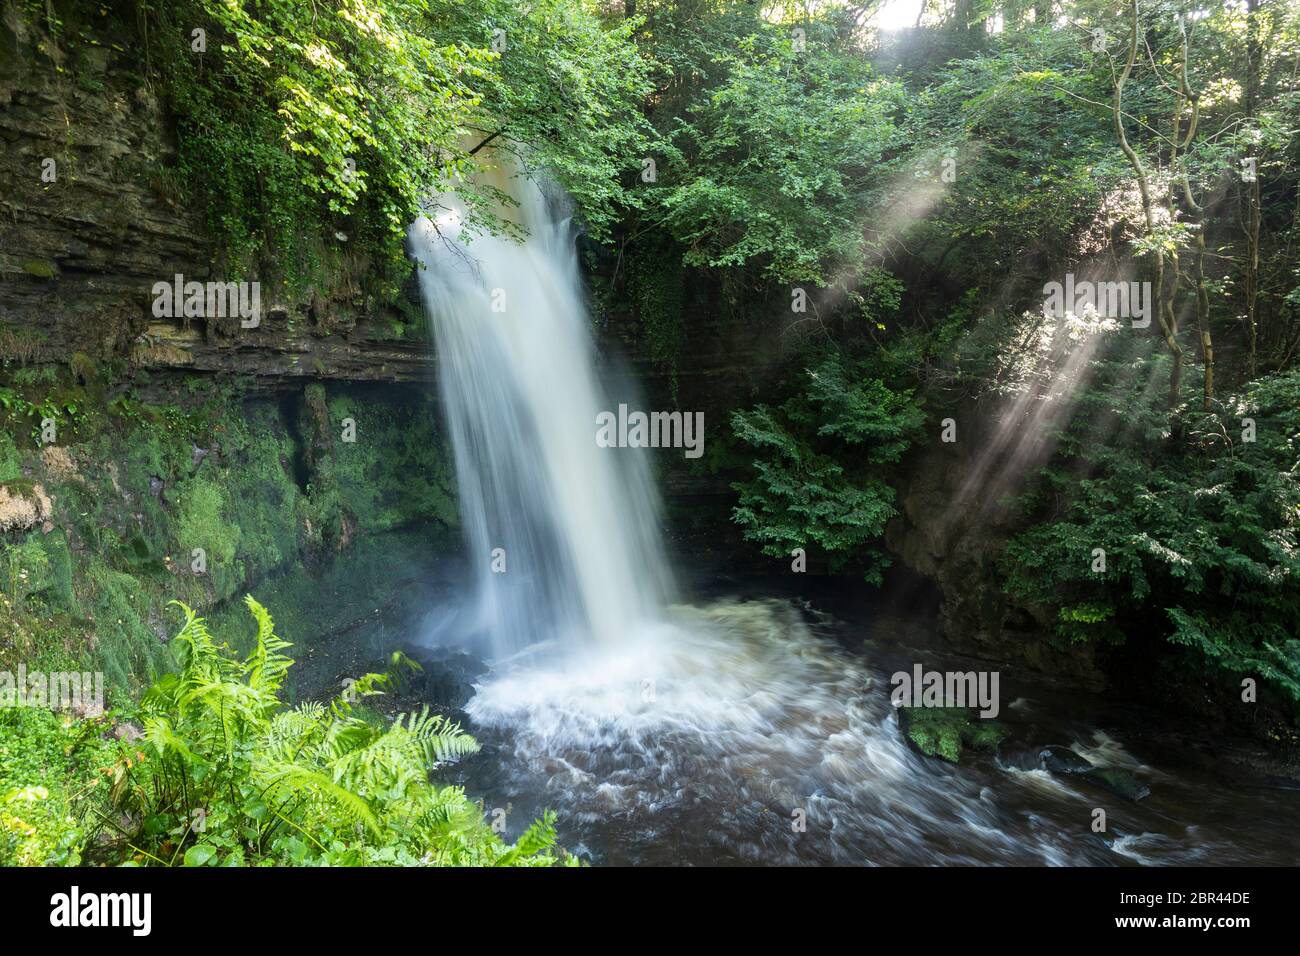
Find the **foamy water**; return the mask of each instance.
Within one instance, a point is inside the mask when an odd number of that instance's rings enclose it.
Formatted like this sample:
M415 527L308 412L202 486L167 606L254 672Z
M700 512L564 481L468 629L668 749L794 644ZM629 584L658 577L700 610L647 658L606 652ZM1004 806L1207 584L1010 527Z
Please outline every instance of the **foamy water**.
M621 819L634 826L672 826L681 813L704 810L689 826L704 826L723 854L737 861L865 863L914 861L917 845L933 844L930 862L977 862L969 847L1021 862L1057 862L1055 842L1037 845L1023 833L1007 834L997 802L981 783L939 766L917 773L921 761L901 737L883 681L832 641L815 633L791 604L773 601L722 601L705 607L672 607L661 629L638 634L616 652L567 660L549 647L502 664L481 685L466 708L478 727L506 730L511 764L521 778L545 779L546 797L566 813L591 823Z

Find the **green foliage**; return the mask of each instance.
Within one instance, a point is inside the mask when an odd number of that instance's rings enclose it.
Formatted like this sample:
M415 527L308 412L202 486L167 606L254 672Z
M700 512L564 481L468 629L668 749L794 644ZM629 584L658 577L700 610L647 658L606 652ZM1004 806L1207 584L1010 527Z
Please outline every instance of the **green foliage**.
M895 184L894 194L900 203L921 196L930 208L908 235L921 257L942 264L948 276L983 287L1009 281L1019 267L1070 253L1089 228L1108 192L1120 185L1128 171L1110 136L1105 111L1089 108L1084 101L1105 102L1110 92L1100 77L1089 77L1087 49L1067 30L1004 38L1003 48L987 56L953 61L918 89L906 131L909 175ZM950 182L941 176L945 159L952 161Z
M202 191L209 218L239 266L251 264L265 241L286 267L304 251L298 232L306 222L322 235L332 218L358 211L358 227L390 254L418 200L455 170L455 160L443 154L474 95L468 84L488 55L485 51L439 42L422 34L424 3L388 0L368 5L346 1L320 8L292 2L253 3L200 1L151 4L155 36L165 37L158 54L171 99L180 117L182 179L192 179ZM206 51L192 50L192 29L207 30Z
M607 5L586 0L537 0L526 5L510 0L466 0L462 2L430 4L434 27L466 46L490 46L493 32L499 30L507 48L488 62L474 87L478 98L465 125L472 141L461 149L472 149L500 132L490 145L517 153L529 170L544 170L573 200L591 237L605 240L628 208L639 208L643 198L623 182L653 150L655 137L643 114L643 102L654 93L648 77L649 65L633 40L638 22L612 14ZM479 197L461 183L457 190L472 202Z
M19 422L26 420L29 426L29 435L32 446L42 445L42 423L46 421L53 423L57 432L61 433L65 430L75 430L81 423L85 413L75 396L60 390L38 388L39 399L30 398L21 391L0 385L0 420L6 419L16 427ZM41 379L28 378L23 391L32 391L32 386L41 384Z
M42 786L29 786L0 793L0 865L37 866L78 865L80 861L78 849L82 833L71 816L61 813L57 805L51 801L49 789Z
M799 24L807 33L807 50L794 50L788 24L764 18L753 5L726 3L683 6L651 3L644 45L661 70L673 71L653 117L664 138L659 185L647 186L650 215L683 246L686 264L716 268L744 268L771 282L829 284L862 269L870 241L862 217L879 193L884 178L879 172L898 136L896 119L903 106L902 85L877 75L849 32L841 30L841 13L833 8Z
M978 718L974 712L966 708L954 707L900 707L898 711L900 725L908 739L926 756L936 756L952 763L959 762L964 747L971 747L978 750L993 751L1007 731L995 721Z
M79 865L86 832L80 817L81 802L107 789L98 768L115 757L116 745L98 736L99 721L76 721L41 708L0 707L0 866Z
M603 25L594 4L549 0L524 7L505 0L378 0L365 4L352 0L313 5L286 0L258 3L217 0L153 0L140 8L148 20L147 42L180 126L179 182L195 189L228 255L231 273L252 272L269 259L294 286L328 278L346 257L332 235L341 230L363 259L361 273L374 291L391 300L406 272L401 237L423 202L456 186L471 208L471 228L509 229L494 209L495 191L460 179L480 142L499 132L496 145L521 152L567 187L595 233L606 231L623 196L616 176L645 151L646 125L636 107L646 90L642 63L629 39L632 24ZM506 52L492 50L492 30L505 30ZM206 51L192 49L195 28L206 30Z
M477 744L455 724L425 710L385 721L360 706L385 691L391 675L365 674L329 703L306 702L291 708L280 702L280 690L292 663L267 611L249 596L245 601L258 630L252 651L240 661L210 634L202 618L181 604L186 621L172 643L180 669L159 679L140 701L145 733L137 757L128 756L115 767L109 810L99 818L116 833L121 852L132 861L160 865L548 865L555 861L552 815L533 825L513 847L502 843L459 787L439 787L429 782L428 771L477 750ZM415 666L395 654L394 666Z
M1058 611L1059 631L1068 638L1122 640L1125 636L1154 635L1190 649L1210 670L1259 677L1300 703L1300 644L1294 633L1300 614L1300 376L1297 372L1263 379L1228 400L1220 414L1186 414L1173 432L1163 413L1151 407L1143 380L1117 380L1092 388L1064 435L1062 462L1045 472L1024 505L1042 520L1019 535L1007 549L1003 563L1011 593ZM1093 548L1105 549L1105 572L1093 572ZM1242 418L1254 419L1255 441L1245 441Z
M916 436L925 419L910 390L895 391L879 378L870 378L865 365L848 366L836 356L807 371L804 388L775 409L764 405L732 414L734 434L756 450L753 479L735 485L740 500L732 515L748 539L760 542L764 553L774 557L788 556L793 549L821 549L834 572L852 563L864 565L865 580L878 584L889 561L880 551L867 546L882 535L886 522L898 512L893 506L895 492L887 479L886 467L897 463Z

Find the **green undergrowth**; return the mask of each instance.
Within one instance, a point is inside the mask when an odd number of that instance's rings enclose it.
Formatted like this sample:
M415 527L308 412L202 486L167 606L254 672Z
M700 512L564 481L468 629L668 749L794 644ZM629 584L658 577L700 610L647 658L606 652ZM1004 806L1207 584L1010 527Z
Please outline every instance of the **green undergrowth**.
M460 787L439 782L443 768L479 747L455 722L427 710L397 713L386 697L417 664L394 653L385 672L365 674L332 700L286 704L281 693L295 663L266 608L247 596L253 634L245 652L236 652L190 608L177 602L169 611L182 620L167 648L173 665L122 711L81 719L27 707L0 709L0 865L240 866L245 865L442 865L544 866L577 860L555 847L554 814L547 812L509 845L487 824L482 805L471 802Z
M1166 641L1176 647L1181 665L1204 675L1227 696L1235 696L1243 679L1255 679L1294 720L1300 715L1300 642L1295 633L1300 614L1300 409L1300 374L1294 371L1265 378L1223 398L1212 413L1195 410L1194 386L1186 385L1187 401L1175 419L1145 402L1145 379L1133 378L1126 363L1099 363L1098 379L1079 397L1079 410L1062 433L1058 455L1040 472L1020 502L1030 522L1001 556L1010 593L1055 612L1058 639L1109 643Z
M82 848L87 834L81 811L86 803L109 789L104 770L120 752L115 741L100 734L107 724L97 720L79 720L41 708L0 707L0 865L76 865L82 862Z

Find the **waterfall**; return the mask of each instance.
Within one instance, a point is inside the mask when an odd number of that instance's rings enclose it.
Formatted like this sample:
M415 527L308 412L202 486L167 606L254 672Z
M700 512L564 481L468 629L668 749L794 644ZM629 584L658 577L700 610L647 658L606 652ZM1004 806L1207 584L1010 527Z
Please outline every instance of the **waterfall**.
M524 229L524 238L464 234L465 207L456 196L441 196L434 219L420 217L408 231L408 247L418 264L422 298L433 326L442 399L455 456L463 531L477 582L480 623L498 660L537 643L554 642L565 648L615 644L656 618L672 588L658 533L659 503L643 451L597 447L597 413L615 408L601 388L570 222L559 196L550 201L536 183L504 166L477 174L516 203L498 211Z
M472 732L494 751L468 785L523 821L558 809L566 845L612 862L1056 864L1113 860L1105 843L1076 836L1095 797L1039 770L1025 772L973 757L962 773L949 772L911 752L890 702L891 671L928 657L929 625L887 616L849 632L832 618L786 600L721 598L691 605L672 604L673 586L659 539L659 505L642 450L598 446L597 414L618 408L602 388L579 278L571 228L562 203L521 176L479 174L517 203L500 209L526 232L523 240L464 233L464 205L450 195L410 228L409 243L435 336L443 406L455 454L463 529L475 578L477 619L468 626L452 612L458 634L483 633L492 660L465 705ZM1139 861L1196 862L1207 841L1164 836L1166 817L1152 817L1116 842L1114 850Z

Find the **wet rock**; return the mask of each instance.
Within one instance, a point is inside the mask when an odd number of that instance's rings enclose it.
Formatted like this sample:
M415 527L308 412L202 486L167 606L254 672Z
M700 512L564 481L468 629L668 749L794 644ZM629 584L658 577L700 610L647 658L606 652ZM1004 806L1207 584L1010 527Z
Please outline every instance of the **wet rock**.
M473 682L485 671L482 663L469 654L448 654L437 658L426 657L419 660L424 669L424 678L421 696L424 701L444 708L461 709L474 694Z
M1055 745L1050 745L1041 749L1040 754L1043 767L1054 774L1084 774L1094 769L1094 765L1085 758L1069 748Z
M1101 788L1123 799L1136 802L1150 795L1150 789L1130 772L1120 768L1096 768L1082 774L1081 778L1088 783Z
M1029 771L1043 769L1043 748L1036 746L1026 745L1022 743L1003 740L998 746L996 753L996 761L1001 768L1010 770Z

